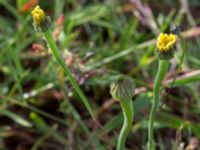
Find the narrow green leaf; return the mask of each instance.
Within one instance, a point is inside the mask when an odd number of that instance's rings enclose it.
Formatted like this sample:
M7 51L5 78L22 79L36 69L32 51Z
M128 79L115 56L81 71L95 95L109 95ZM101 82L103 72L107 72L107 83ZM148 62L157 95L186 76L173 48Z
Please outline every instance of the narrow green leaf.
M8 110L0 110L0 114L4 115L11 119L15 122L24 127L30 128L31 126L32 128L32 124L28 121L22 117L18 115L17 114L12 112Z

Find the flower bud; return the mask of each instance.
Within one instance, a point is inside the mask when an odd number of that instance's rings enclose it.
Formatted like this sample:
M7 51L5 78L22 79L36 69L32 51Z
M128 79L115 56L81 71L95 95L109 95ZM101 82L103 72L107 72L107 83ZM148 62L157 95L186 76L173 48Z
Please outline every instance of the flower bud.
M119 101L132 99L133 95L134 97L134 93L135 87L134 82L131 78L123 76L121 76L117 81L111 84L110 91L111 96L112 94L113 99L115 99Z

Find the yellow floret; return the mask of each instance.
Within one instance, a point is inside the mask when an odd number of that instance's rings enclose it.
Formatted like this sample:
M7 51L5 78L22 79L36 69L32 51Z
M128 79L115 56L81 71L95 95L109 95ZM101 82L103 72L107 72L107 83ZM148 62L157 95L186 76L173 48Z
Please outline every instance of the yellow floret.
M45 16L46 18L44 11L40 8L41 7L37 5L33 10L31 13L33 18L34 23L39 26L39 24L40 26L42 22L43 23L45 19Z
M177 39L177 36L174 34L160 33L160 34L157 39L157 47L160 52L166 52L170 50L175 43Z

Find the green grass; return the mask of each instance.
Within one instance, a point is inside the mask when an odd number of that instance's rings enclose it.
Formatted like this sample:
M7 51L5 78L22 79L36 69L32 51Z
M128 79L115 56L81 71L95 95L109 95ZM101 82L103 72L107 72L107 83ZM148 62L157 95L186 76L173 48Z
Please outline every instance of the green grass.
M50 52L41 34L34 31L30 10L22 13L18 10L28 0L0 0L0 46L0 149L6 150L25 149L67 149L71 147L78 150L86 149L99 150L115 149L119 133L123 120L120 105L112 99L109 93L109 86L119 75L126 74L136 82L136 94L133 99L133 103L135 117L133 126L126 143L126 148L138 150L146 149L148 121L152 96L153 81L156 75L158 62L154 53L157 33L168 30L173 23L180 26L185 39L185 32L190 30L190 35L186 38L187 48L180 73L176 73L176 69L179 65L182 52L178 44L175 57L172 61L170 68L164 81L164 87L162 91L162 102L155 122L155 139L159 148L163 150L174 149L183 142L188 146L192 138L200 139L200 94L199 89L200 77L199 28L193 33L194 27L199 25L200 17L198 13L200 2L196 0L190 3L191 16L181 12L181 3L177 2L164 0L158 1L151 0L146 3L152 11L154 17L150 16L143 20L138 19L134 14L139 11L141 15L145 9L140 10L126 1L118 1L112 0L103 2L99 0L78 1L74 0L66 1L56 0L49 2L41 0L40 5L52 19L52 28L53 32L57 27L56 21L60 15L64 14L64 21L56 43L59 51L71 70L84 93L92 105L93 110L102 126L96 125L79 97ZM168 90L165 88L170 87L173 77L177 74L176 80L172 89ZM39 44L41 48L40 52L33 50L32 44ZM141 22L146 21L146 26Z

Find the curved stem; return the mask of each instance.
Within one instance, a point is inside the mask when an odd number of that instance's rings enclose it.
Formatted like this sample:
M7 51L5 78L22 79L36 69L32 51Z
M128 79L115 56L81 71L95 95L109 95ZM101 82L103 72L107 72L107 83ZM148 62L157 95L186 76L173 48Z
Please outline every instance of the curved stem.
M72 74L70 70L66 64L61 57L58 50L54 40L52 34L50 30L49 30L45 32L44 31L44 35L48 44L51 49L54 56L56 60L63 69L65 73L68 77L71 83L78 94L82 100L90 114L94 120L96 120L91 106L88 100L78 85Z
M121 100L120 103L121 106L123 111L124 119L123 127L122 127L118 140L117 146L117 150L124 150L125 142L129 132L132 126L133 118L133 106L132 99L128 99L130 100Z
M149 122L148 133L148 150L152 150L156 149L154 148L153 131L153 126L155 118L156 113L159 105L159 93L162 82L166 73L168 69L169 63L169 61L165 60L159 60L159 66L157 74L154 82L153 95L153 102L150 114Z

